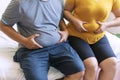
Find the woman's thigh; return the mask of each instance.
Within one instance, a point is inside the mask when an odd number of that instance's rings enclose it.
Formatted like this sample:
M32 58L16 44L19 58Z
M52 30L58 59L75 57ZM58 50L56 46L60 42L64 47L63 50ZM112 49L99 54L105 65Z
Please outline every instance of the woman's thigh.
M96 43L91 45L91 47L98 61L98 63L99 63L106 59L111 57L115 57L115 55L108 41L106 36L103 37L103 38Z
M71 35L68 39L70 44L77 52L80 57L83 61L88 58L93 57L95 57L94 53L89 44L83 40L79 38L72 36Z

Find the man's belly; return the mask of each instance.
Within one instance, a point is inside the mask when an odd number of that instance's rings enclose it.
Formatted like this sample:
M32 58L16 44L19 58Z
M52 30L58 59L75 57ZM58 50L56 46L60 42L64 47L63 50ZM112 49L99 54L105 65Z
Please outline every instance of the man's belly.
M36 37L35 40L38 44L42 45L43 47L53 45L57 43L59 42L57 41L59 41L61 37L59 33L57 32L53 32L49 33L41 33L40 36Z

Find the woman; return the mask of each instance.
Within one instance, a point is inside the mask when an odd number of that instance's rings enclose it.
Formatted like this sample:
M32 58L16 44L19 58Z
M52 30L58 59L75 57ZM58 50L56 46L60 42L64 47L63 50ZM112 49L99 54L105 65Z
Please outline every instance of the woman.
M98 64L101 69L98 78L98 80L113 80L116 70L116 58L113 52L105 35L105 31L106 29L111 27L120 26L120 0L66 0L65 4L64 13L65 18L69 21L68 25L68 30L70 34L69 38L68 38L71 45L78 53L79 55L82 59L86 68L84 79L85 80L94 80L96 79L96 75L98 68ZM116 18L114 20L107 22L106 21L111 11L112 12L113 12Z

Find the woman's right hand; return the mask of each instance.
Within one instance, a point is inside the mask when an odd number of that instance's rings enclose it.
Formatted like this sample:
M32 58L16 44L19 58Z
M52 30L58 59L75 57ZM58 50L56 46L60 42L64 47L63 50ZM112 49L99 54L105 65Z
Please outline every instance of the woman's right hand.
M88 22L79 21L81 20L77 19L76 18L75 22L74 26L75 24L75 29L80 32L89 32L84 28L83 24L86 24Z
M43 48L43 46L39 45L35 40L35 38L39 36L39 34L34 34L32 35L27 38L26 39L24 44L23 44L26 48L31 49L36 49Z

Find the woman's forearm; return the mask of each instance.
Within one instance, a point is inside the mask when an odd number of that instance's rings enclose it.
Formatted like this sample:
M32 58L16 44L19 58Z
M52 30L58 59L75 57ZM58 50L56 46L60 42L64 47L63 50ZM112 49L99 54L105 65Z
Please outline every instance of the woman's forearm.
M71 23L74 25L76 25L76 23L78 19L73 16L72 13L66 10L64 10L64 15L65 19L66 19Z
M116 18L115 19L108 22L107 23L107 28L116 27L120 27L120 17Z
M60 28L60 30L65 31L67 31L66 24L64 20L65 19L61 19L59 24Z

